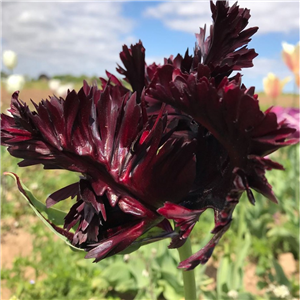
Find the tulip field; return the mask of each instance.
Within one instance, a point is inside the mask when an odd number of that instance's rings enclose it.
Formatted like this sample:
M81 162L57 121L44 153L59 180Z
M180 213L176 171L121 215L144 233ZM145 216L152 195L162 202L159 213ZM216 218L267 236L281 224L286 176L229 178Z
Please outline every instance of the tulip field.
M1 229L2 233L1 244L2 251L1 270L1 299L18 299L22 300L39 299L44 300L53 299L60 300L69 299L86 300L115 299L165 299L170 300L183 299L183 288L181 272L177 268L179 261L178 252L173 249L168 250L169 239L144 246L132 253L116 255L93 264L91 259L84 259L85 253L74 251L54 236L35 214L18 191L13 179L8 176L1 176ZM285 167L285 171L271 171L267 176L280 203L276 205L259 194L255 194L256 202L255 206L251 205L244 195L234 212L231 227L216 247L212 257L207 264L198 266L195 270L196 282L199 299L208 299L269 300L278 299L295 300L299 298L299 144L284 148L271 155ZM17 165L18 159L12 157L1 146L1 172L16 172L23 182L42 203L54 191L78 180L78 174L57 170L42 171L42 166L33 166L21 169ZM191 235L192 248L194 253L207 243L211 236L210 232L214 226L213 221L213 211L207 210L201 217ZM52 93L44 81L27 82L19 97L24 101L45 99ZM297 95L282 94L276 100L276 105L288 107L299 103ZM2 97L1 111L5 113L10 101L10 93L2 88ZM259 93L260 104L263 110L274 104L267 96ZM69 199L57 206L62 210L69 210L73 200ZM79 83L74 83L75 89L79 87Z

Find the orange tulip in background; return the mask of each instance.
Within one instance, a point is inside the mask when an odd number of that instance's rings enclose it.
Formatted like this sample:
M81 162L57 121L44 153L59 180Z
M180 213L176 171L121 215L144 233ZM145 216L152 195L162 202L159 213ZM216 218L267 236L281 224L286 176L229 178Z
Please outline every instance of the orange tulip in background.
M285 84L291 80L291 78L289 77L287 77L282 80L279 79L276 75L272 73L268 73L267 78L266 76L263 80L263 84L264 90L267 96L272 97L270 98L276 99L280 94Z
M282 55L283 60L287 66L293 73L295 77L296 84L299 86L300 86L299 75L299 58L300 42L298 42L294 47L294 45L283 42L282 45L283 48Z

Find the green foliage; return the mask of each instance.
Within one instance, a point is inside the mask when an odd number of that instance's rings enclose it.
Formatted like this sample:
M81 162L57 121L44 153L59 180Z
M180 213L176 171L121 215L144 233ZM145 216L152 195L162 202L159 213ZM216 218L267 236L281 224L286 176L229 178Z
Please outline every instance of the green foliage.
M5 269L2 273L2 280L7 280L7 286L12 289L20 300L39 299L88 299L96 295L99 297L94 299L103 299L104 292L97 286L93 285L93 278L99 277L101 273L101 269L96 265L91 264L88 268L82 263L84 255L81 253L73 252L60 241L54 240L51 232L46 229L40 222L32 227L31 232L35 237L33 241L33 251L31 256L24 258L19 258L15 260L12 270ZM26 271L29 267L35 271L33 277L26 279ZM34 284L30 284L30 280L34 280Z
M63 82L68 82L82 84L83 81L85 80L91 82L95 80L99 80L98 76L89 77L85 75L77 76L75 76L70 74L67 74L63 75L55 75L51 78L56 79L58 79L62 81Z
M30 206L36 214L47 227L58 237L64 241L68 245L76 250L81 250L71 244L67 238L63 235L59 233L51 226L52 224L60 226L64 225L64 220L66 213L60 210L53 208L47 208L45 204L36 199L32 193L27 188L14 173L5 173L5 175L8 175L14 178L22 195L28 202Z
M1 70L1 75L0 75L2 79L3 77L3 79L8 77L8 73L5 72Z
M39 165L21 168L17 165L21 160L11 156L4 147L1 147L1 172L12 172L17 174L22 179L24 184L31 190L37 199L46 199L48 195L61 188L77 181L79 177L79 174L70 172L63 170L43 170L43 167ZM28 204L24 200L18 190L14 181L8 176L1 176L1 217L12 217L18 221L22 216L35 214ZM70 207L71 203L70 198L56 205L56 209L66 210Z
M274 154L276 160L285 166L285 172L272 170L267 176L279 200L279 204L272 203L262 196L255 194L256 202L254 208L244 196L235 210L231 227L217 246L212 259L217 270L215 278L207 276L210 267L200 266L195 269L197 289L200 293L201 299L239 299L252 300L291 299L299 296L299 284L295 277L287 277L277 259L279 254L289 252L293 254L295 259L299 259L299 176L298 161L299 145L281 150ZM93 300L104 299L183 299L183 292L181 271L176 268L179 261L177 251L167 249L168 241L162 241L144 246L137 251L108 258L96 264L89 260L84 259L84 252L74 252L55 236L38 220L35 224L23 224L25 230L30 230L34 237L32 254L28 257L15 258L12 268L3 268L1 275L4 285L14 293L15 297L21 300L40 299L89 299ZM24 169L16 166L18 160L10 157L2 147L2 171L15 172L21 177L37 199L46 199L47 195L60 188L78 180L78 174L69 172L43 170L37 166ZM4 176L2 180L2 218L11 218L22 221L22 216L32 214L31 210L19 193L12 180ZM209 210L202 215L191 236L193 252L197 251L207 243L212 236L209 232L213 229L213 212ZM248 293L244 281L245 267L250 264L255 265L258 282L258 289L263 289L260 296ZM278 298L275 289L284 286L290 294L284 298ZM67 211L73 200L67 199L58 205L59 210ZM31 277L28 277L28 269L33 270ZM2 228L4 233L8 228Z

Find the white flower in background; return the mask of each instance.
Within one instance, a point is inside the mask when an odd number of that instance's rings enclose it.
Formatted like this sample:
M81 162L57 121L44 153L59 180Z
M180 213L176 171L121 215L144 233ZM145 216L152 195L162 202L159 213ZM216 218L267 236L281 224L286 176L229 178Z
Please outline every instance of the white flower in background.
M151 252L154 257L157 253L157 249L155 248L151 248Z
M68 90L72 91L74 89L74 85L71 83L66 83L68 84L60 85L59 87L56 91L56 93L58 96L65 97L67 94Z
M236 290L230 290L227 294L229 297L233 299L237 299L239 294L238 293Z
M52 92L57 96L64 97L67 95L67 91L70 90L70 91L74 89L74 85L71 83L61 84L61 81L57 79L51 79L50 81L49 79L48 85Z
M8 300L19 300L19 298L14 295Z
M266 292L273 292L276 287L275 285L271 283L270 285L269 283L268 289L267 287Z
M142 276L145 277L149 277L149 272L148 271L144 269L142 272Z
M20 91L24 86L25 82L25 80L24 76L15 74L8 76L6 80L6 90L10 93L12 93L16 91Z
M275 287L275 289L273 291L274 295L279 298L285 298L289 296L290 294L289 290L288 290L287 286L283 285L282 285Z
M13 70L17 64L17 56L15 52L10 50L7 50L3 52L3 63L8 69Z
M57 79L51 79L50 81L49 79L48 85L52 92L53 90L53 92L56 91L58 89L61 83L61 81Z
M130 255L129 254L125 254L123 257L123 261L127 263L129 261Z
M39 186L37 182L32 182L34 183L30 184L30 190L37 190Z

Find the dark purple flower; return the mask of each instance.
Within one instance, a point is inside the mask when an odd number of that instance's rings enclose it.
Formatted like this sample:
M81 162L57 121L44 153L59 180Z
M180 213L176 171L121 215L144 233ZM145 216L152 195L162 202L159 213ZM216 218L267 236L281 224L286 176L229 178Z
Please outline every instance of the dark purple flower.
M23 159L19 166L43 164L45 169L65 169L83 174L78 182L63 188L49 196L46 202L49 207L69 197L77 199L65 219L64 229L55 228L70 239L74 246L88 250L87 258L93 258L97 261L120 252L133 245L139 245L167 237L172 237L170 248L176 248L182 246L202 213L210 207L215 213L215 225L211 241L201 250L180 264L180 268L191 269L209 259L216 244L231 224L233 210L245 190L251 203L255 202L251 189L258 191L274 202L276 198L264 175L266 170L282 169L281 165L264 157L279 148L294 143L287 137L295 131L285 122L278 123L276 115L269 110L264 113L259 109L258 101L253 88L246 89L241 83L241 74L229 77L232 72L252 65L252 60L256 55L253 49L248 49L247 44L257 28L244 29L250 16L249 10L239 8L236 4L229 8L228 2L220 1L210 5L214 22L210 29L210 35L205 39L205 28L197 36L198 43L192 56L187 51L184 57L180 55L166 59L163 65L145 65L145 50L141 42L130 47L124 46L120 56L124 66L117 69L131 86L133 91L128 90L117 77L107 72L108 80L101 78L102 89L84 84L80 92L70 91L65 99L54 96L35 105L36 111L30 111L27 105L18 99L18 92L13 94L10 111L13 117L2 114L1 131L2 144L8 147L9 154ZM154 227L162 228L159 235L147 234ZM179 230L174 230L168 220L174 220ZM69 231L75 227L75 234Z

